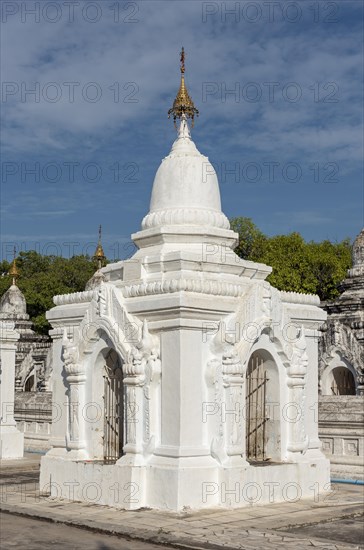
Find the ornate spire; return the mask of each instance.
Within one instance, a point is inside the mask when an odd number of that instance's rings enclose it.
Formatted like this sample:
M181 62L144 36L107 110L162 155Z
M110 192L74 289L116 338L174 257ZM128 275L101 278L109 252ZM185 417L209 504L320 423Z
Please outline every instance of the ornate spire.
M194 124L194 119L195 115L199 117L199 111L198 111L188 93L187 89L185 85L184 75L185 71L185 54L183 46L180 57L180 62L181 80L180 87L175 100L174 101L173 106L168 112L168 118L170 118L172 114L175 126L176 128L176 120L184 118L185 119L190 118L192 123L191 124L192 128Z
M103 250L101 242L102 231L102 227L100 224L99 229L99 236L98 243L96 249L95 254L93 258L97 263L98 269L101 269L102 265L106 258Z
M15 285L16 285L16 280L19 276L20 274L18 269L16 265L16 248L14 245L14 252L13 250L14 256L14 257L11 265L9 270L9 274L12 278L12 284Z

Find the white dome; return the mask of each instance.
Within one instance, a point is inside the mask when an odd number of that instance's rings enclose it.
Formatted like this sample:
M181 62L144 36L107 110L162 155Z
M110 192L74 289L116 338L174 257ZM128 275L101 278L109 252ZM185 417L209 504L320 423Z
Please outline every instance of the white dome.
M24 295L16 285L12 284L8 290L4 294L1 298L0 303L0 314L17 315L26 315L26 303Z
M208 158L200 153L191 139L186 121L182 120L178 137L174 143L171 152L162 162L157 172L154 180L149 213L142 222L142 228L147 229L167 225L204 225L226 229L230 227L228 220L221 210L221 204L218 180L216 173Z

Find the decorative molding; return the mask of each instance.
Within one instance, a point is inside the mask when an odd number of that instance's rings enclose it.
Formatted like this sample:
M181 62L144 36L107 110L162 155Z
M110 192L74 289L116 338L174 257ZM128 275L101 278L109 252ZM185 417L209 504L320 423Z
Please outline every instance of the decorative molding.
M169 279L161 281L147 282L123 287L122 290L124 298L172 293L183 291L220 296L238 297L245 291L245 286L231 283L227 283L216 280L188 279L183 278L181 279Z
M142 324L137 318L128 314L124 305L122 293L111 284L107 283L102 283L100 287L92 292L92 299L88 308L80 324L77 328L77 340L81 357L84 353L91 354L95 343L100 337L101 331L106 333L116 350L126 361L132 350L140 340L141 328Z
M133 348L129 355L128 360L123 366L123 370L127 378L124 378L124 383L127 384L135 383L134 378L140 382L144 383L145 368L145 364L143 362L143 354L137 348Z
M301 293L293 292L280 291L280 295L282 302L287 303L320 306L320 300L318 296L313 294L305 294Z
M168 225L198 225L222 228L223 229L230 229L230 224L228 218L221 212L199 208L172 208L168 209L153 211L149 212L144 218L142 222L142 229L148 229Z
M224 353L222 357L222 373L224 377L224 380L231 382L235 378L241 378L245 373L244 369L237 352L234 345L232 345L230 350Z
M288 384L290 387L297 386L305 386L305 377L307 373L308 362L307 347L306 341L304 333L304 327L302 326L300 330L299 337L292 346L292 355L290 359L290 364L287 369L288 380Z
M84 303L91 302L93 298L97 296L97 288L95 292L95 290L73 293L53 296L53 302L58 306L71 304Z
M64 367L67 377L67 381L70 383L77 383L85 381L85 370L84 366L80 360L80 356L79 351L77 345L70 341L68 338L66 329L64 329L64 335L62 345L62 352L64 363Z

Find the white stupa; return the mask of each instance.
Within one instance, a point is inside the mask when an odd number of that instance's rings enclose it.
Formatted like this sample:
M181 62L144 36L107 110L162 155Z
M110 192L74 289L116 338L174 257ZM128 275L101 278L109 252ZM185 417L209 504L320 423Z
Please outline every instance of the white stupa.
M321 452L317 429L317 331L327 315L318 307L319 297L278 291L264 281L271 271L270 267L240 259L233 251L237 238L221 208L218 180L210 162L197 149L191 138L188 122L198 113L187 91L184 80L184 51L181 53L181 85L170 114L181 123L170 153L161 163L154 180L150 208L143 220L141 231L131 236L139 249L131 259L102 267L104 279L98 287L79 293L54 297L56 307L48 312L54 343L54 401L58 404L57 419L52 426L51 450L42 459L40 484L45 494L129 509L145 507L178 511L218 506L235 507L315 496L313 490L328 491L329 463Z
M15 459L22 458L24 453L24 434L18 430L14 416L15 384L15 367L17 344L20 337L19 332L15 330L15 324L13 318L18 318L22 319L26 314L26 307L25 298L16 284L16 279L18 274L14 251L14 259L10 268L9 273L12 277L12 284L0 300L0 412L0 459Z

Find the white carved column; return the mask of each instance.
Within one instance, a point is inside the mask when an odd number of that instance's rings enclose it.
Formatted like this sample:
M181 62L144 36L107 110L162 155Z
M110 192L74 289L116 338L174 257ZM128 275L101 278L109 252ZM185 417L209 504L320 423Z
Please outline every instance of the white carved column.
M321 449L322 444L319 438L318 429L318 404L321 382L319 379L319 384L316 383L318 379L318 343L320 323L315 324L311 322L310 325L305 327L305 338L307 345L307 350L309 368L307 368L305 398L305 413L306 415L305 422L306 433L308 437L308 449L306 454L312 459L316 457L322 459L324 456Z
M288 442L287 449L289 459L295 462L299 461L302 455L307 451L309 440L305 430L305 391L308 357L306 349L306 343L304 335L304 328L301 327L300 337L294 346L290 365L287 369L288 400L287 407L285 407L285 418L288 428Z
M161 362L159 356L159 348L155 347L151 349L150 355L147 360L145 369L146 375L146 380L143 388L144 398L144 431L145 453L147 455L152 454L155 448L160 443L160 424L161 420L160 415L161 391L160 383L161 375Z
M124 372L123 384L124 384L126 397L124 405L125 417L125 441L123 449L127 458L121 458L119 462L123 463L128 462L134 463L142 458L143 446L143 388L145 381L145 373L143 357L141 351L135 349L130 355L129 361L123 366Z
M125 407L125 439L124 448L125 456L118 461L122 464L129 463L138 464L144 462L144 457L153 453L156 443L160 436L160 413L159 415L161 362L159 358L160 352L159 340L156 336L149 333L147 322L144 319L140 341L131 351L127 363L123 366L124 376L123 382L126 396Z
M67 443L67 447L72 453L72 457L76 456L80 459L84 459L88 457L86 449L85 432L85 416L84 416L86 401L85 390L86 376L84 364L79 361L79 354L77 346L72 344L68 339L65 331L63 342L63 349L64 367L66 375L66 381L69 386L68 406L68 420Z
M219 328L211 343L211 350L215 358L209 361L206 380L209 387L214 386L214 403L209 405L213 412L218 412L219 422L216 422L216 418L212 418L214 435L211 447L211 455L224 466L232 466L244 467L247 463L245 455L245 369L238 353L236 343L239 339L240 331L239 324L236 320L234 315L219 324Z
M49 439L49 443L51 450L47 454L57 455L66 453L66 449L65 434L67 430L68 404L66 389L62 373L64 364L62 358L62 339L65 331L62 328L58 327L49 331L49 334L52 338L52 345L51 349L52 359L52 412L51 435Z
M223 402L224 406L222 410L223 417L223 422L225 434L225 445L226 451L231 463L235 457L239 459L239 465L241 466L241 458L245 453L245 440L244 417L243 413L244 409L244 388L243 367L237 354L232 345L230 350L224 353L222 360L223 394L224 394Z
M5 459L22 458L24 451L24 435L17 429L14 417L15 379L15 358L17 346L17 342L20 336L14 329L14 322L0 321L0 419L0 458Z

